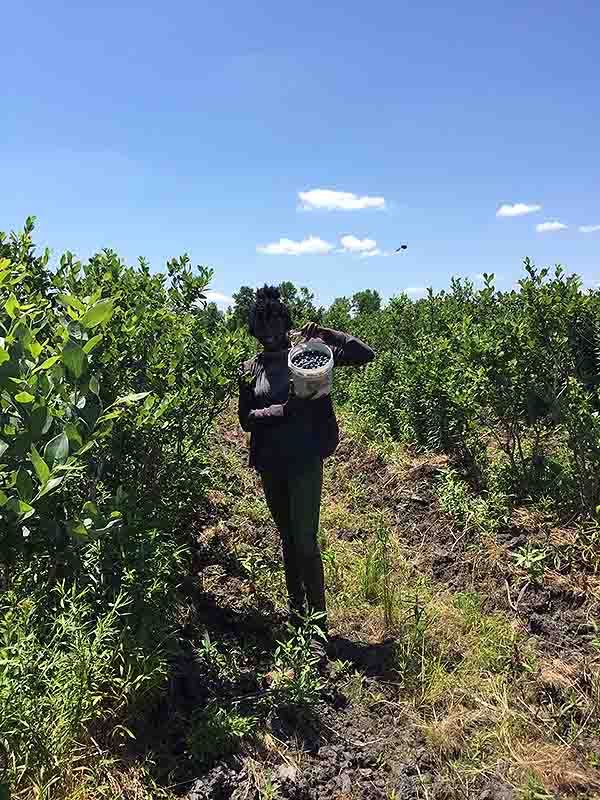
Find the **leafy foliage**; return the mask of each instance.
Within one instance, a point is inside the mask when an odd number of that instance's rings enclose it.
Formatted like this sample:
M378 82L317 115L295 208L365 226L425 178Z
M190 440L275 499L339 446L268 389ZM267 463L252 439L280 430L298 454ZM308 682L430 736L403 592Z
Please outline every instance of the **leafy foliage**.
M175 644L175 590L187 556L185 525L203 503L207 480L205 442L209 426L237 387L237 367L249 350L244 333L227 332L223 320L213 316L207 325L205 290L213 274L205 267L193 270L186 255L167 263L167 273L152 273L144 259L135 267L126 266L113 251L104 250L83 264L65 252L55 270L49 269L49 253L37 257L32 240L33 219L29 219L22 234L0 235L0 555L2 590L0 625L0 739L6 743L14 787L35 785L42 793L57 780L63 782L72 758L85 759L89 724L99 725L97 736L120 736L130 706L165 683L167 655Z
M476 290L471 282L453 278L449 291L429 292L426 298L414 302L400 294L379 311L370 309L344 317L351 331L375 346L379 358L358 378L344 376L337 387L338 397L359 413L365 430L376 436L386 435L424 449L443 449L477 486L495 493L499 488L514 499L551 497L559 509L595 516L600 500L600 456L598 341L600 314L600 293L582 290L580 279L556 267L551 277L548 269L539 270L526 258L518 290L496 291L493 275L485 275L483 287ZM338 299L328 314L340 316L349 308Z

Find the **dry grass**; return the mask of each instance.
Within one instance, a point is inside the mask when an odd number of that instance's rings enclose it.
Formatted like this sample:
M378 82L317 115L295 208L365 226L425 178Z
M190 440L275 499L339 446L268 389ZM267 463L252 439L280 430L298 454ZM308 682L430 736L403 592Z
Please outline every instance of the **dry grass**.
M516 742L511 749L511 754L515 765L525 776L532 775L547 789L554 792L586 792L600 790L600 772L592 768L586 768L577 761L572 748L551 743L535 742Z
M446 714L438 717L437 715L429 722L421 722L421 727L429 744L438 755L444 759L458 756L462 752L471 733L476 726L484 720L485 716L484 710L468 708L460 704L449 709Z

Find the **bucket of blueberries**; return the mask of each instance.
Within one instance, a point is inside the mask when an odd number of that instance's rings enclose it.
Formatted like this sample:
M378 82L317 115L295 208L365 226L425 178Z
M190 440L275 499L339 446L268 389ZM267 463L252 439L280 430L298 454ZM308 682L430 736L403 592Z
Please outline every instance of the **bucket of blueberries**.
M312 339L290 348L288 361L290 373L296 395L301 398L314 397L321 397L327 395L331 390L334 361L332 351L325 343L318 339Z

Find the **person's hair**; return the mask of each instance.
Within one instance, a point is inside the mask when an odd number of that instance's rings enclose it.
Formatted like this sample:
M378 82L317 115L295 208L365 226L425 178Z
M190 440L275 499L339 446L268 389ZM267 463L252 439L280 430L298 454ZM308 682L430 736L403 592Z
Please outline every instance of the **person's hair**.
M288 308L280 299L281 295L279 287L265 285L264 287L257 289L256 294L255 301L250 310L249 317L249 329L251 334L255 335L256 324L257 320L265 321L275 316L281 317L285 324L285 330L289 331L292 325L290 312Z

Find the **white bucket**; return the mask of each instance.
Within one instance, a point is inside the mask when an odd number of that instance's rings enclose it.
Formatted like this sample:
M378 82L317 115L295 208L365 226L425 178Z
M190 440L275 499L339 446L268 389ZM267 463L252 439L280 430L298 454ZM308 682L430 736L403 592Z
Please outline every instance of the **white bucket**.
M318 339L313 339L292 347L289 353L288 362L291 377L296 395L301 398L313 397L321 397L330 393L332 384L332 377L334 362L332 351L325 343ZM307 350L311 350L326 353L329 357L329 361L322 367L315 369L307 370L294 365L291 360L300 353Z

